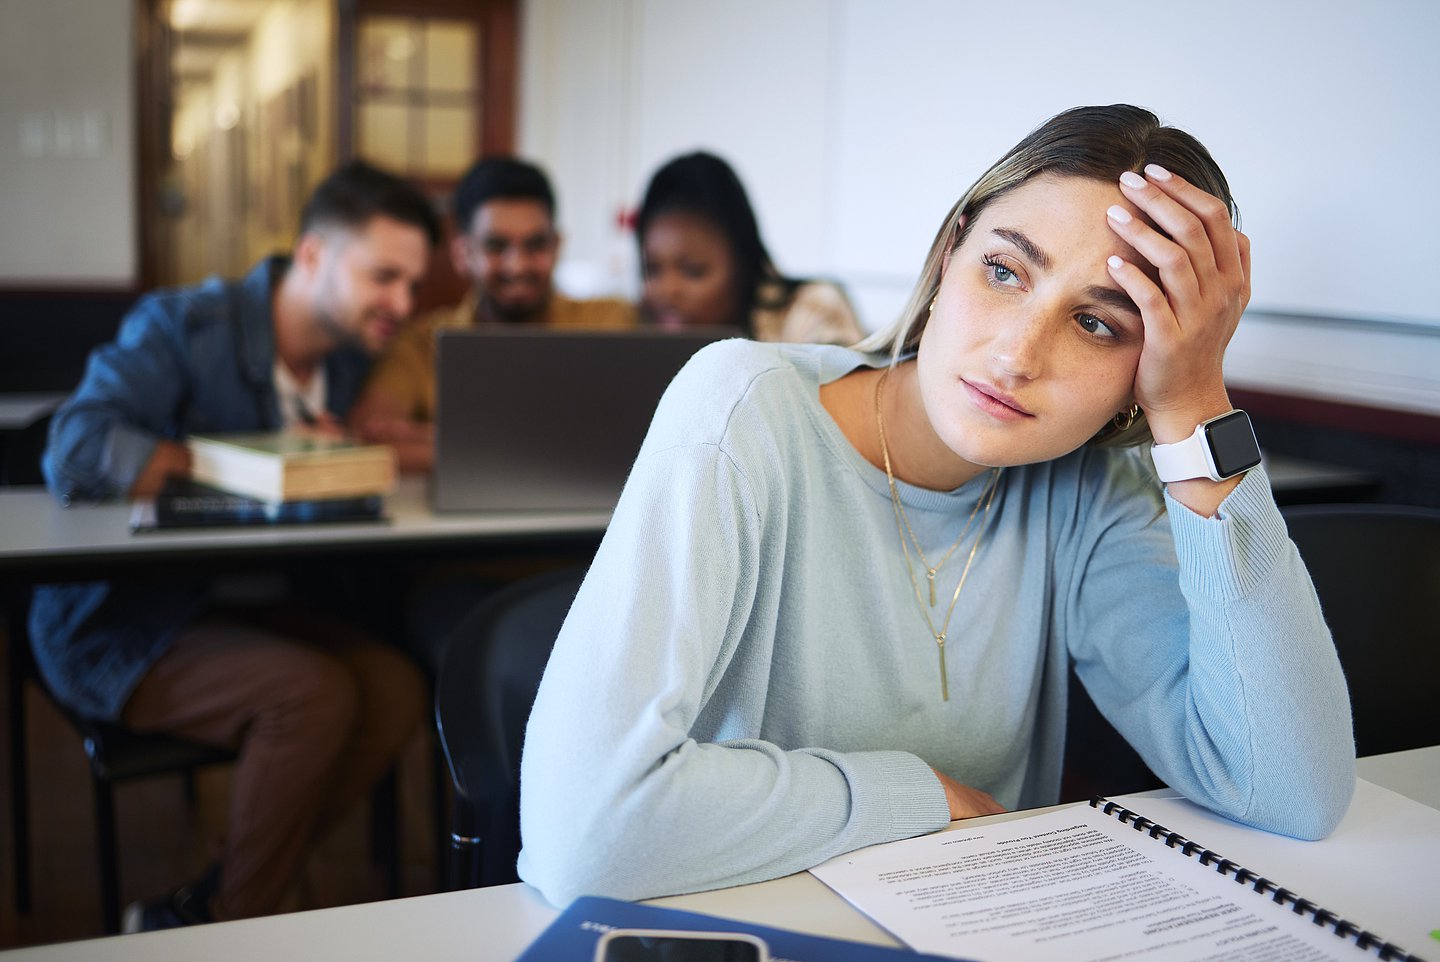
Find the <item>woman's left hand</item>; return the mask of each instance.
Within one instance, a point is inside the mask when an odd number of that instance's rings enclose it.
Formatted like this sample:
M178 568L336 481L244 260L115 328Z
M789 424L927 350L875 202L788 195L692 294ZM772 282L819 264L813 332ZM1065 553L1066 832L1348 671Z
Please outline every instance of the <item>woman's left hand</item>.
M1145 335L1135 381L1135 400L1145 412L1156 442L1171 443L1189 436L1200 422L1231 410L1223 379L1223 356L1250 296L1250 239L1233 227L1225 202L1156 165L1147 165L1145 178L1128 171L1120 180L1121 193L1153 221L1154 227L1117 205L1109 209L1109 226L1158 271L1158 280L1139 266L1113 256L1109 262L1109 273L1141 309Z

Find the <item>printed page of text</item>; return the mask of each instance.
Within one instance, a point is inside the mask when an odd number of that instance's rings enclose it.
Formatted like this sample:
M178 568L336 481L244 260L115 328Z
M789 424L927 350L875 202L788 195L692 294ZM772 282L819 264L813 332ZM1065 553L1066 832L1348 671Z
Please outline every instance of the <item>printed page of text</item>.
M899 939L918 951L1000 962L1065 959L1077 962L1120 960L1307 962L1355 960L1375 956L1300 914L1207 865L1092 807L1083 804L1042 815L929 835L849 853L814 868L811 873ZM1323 906L1343 916L1345 906Z

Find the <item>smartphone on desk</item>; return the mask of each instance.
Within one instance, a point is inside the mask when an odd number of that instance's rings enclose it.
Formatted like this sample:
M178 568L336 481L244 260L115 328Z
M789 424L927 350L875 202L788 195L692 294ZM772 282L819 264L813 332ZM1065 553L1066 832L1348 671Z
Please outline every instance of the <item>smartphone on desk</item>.
M750 934L649 929L614 929L604 934L597 944L594 962L769 962L768 946L760 939Z

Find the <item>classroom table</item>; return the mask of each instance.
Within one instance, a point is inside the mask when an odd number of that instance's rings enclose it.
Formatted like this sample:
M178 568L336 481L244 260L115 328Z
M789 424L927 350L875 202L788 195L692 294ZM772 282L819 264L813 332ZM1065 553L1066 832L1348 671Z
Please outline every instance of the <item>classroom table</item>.
M254 526L130 533L128 503L63 507L41 487L0 488L0 586L20 587L52 580L113 577L164 578L178 571L261 569L318 556L352 559L508 558L535 552L592 552L608 524L609 511L437 513L430 508L426 478L407 476L387 502L388 521L347 524ZM488 961L513 959L556 913L526 886L512 886L273 917L166 934L177 941L161 943L162 957L228 958L211 933L234 927L245 958L269 954L281 958L390 958L407 955L406 940L428 939L435 948L424 956ZM812 877L803 874L754 886L663 901L753 921L893 945L890 937L840 902ZM69 956L63 952L36 958L149 958L145 934L120 942L100 940L66 946L94 954ZM1276 491L1317 478L1302 469L1274 471ZM1407 762L1385 776L1402 782L1416 777ZM1434 794L1426 803L1440 808L1440 786L1428 785ZM1429 766L1440 771L1440 753ZM476 928L456 923L469 918ZM1326 483L1338 478L1326 471Z
M164 962L204 958L208 962L299 962L361 962L418 958L430 962L512 962L558 913L527 885L514 884L165 931L25 948L0 954L5 962ZM896 945L894 940L807 872L782 878L718 891L660 899L656 903L762 924L877 944ZM1440 807L1440 745L1359 760L1360 777L1403 794L1433 808ZM965 826L1033 815L1033 811L966 820ZM1440 853L1440 838L1418 841ZM1284 867L1266 866L1276 879L1284 879ZM1426 953L1428 945L1407 945L1410 952ZM1244 851L1225 853L1244 863ZM1440 878L1436 878L1436 902L1440 905ZM1304 844L1324 848L1325 841Z
M0 487L0 580L34 582L64 578L132 576L154 568L257 564L304 555L326 554L350 557L381 554L389 557L500 553L596 546L608 523L609 511L434 512L429 505L427 477L403 476L395 493L386 498L387 521L374 522L268 525L179 529L131 533L129 525L131 505L121 502L62 506L41 486Z
M0 486L0 608L9 620L11 640L22 637L29 587L44 583L95 579L162 582L201 575L227 578L229 584L274 593L284 585L273 575L323 567L360 569L384 586L393 578L396 597L402 592L405 579L432 564L453 561L506 565L538 558L548 563L582 563L592 556L609 520L609 511L436 512L431 509L427 477L403 476L395 492L386 498L386 521L360 523L263 525L130 532L131 505L123 502L63 506L41 486ZM11 701L15 701L24 676L19 658L10 657Z
M52 392L30 392L28 393L0 393L0 432L26 428L42 416L55 409L68 396L64 393Z
M492 552L596 545L609 519L609 511L435 512L430 506L427 477L403 475L397 491L387 499L388 522L254 526L160 531L132 534L129 529L130 505L120 502L63 507L40 486L0 487L0 579L33 582L61 576L69 578L113 576L121 565L127 575L154 565L262 561L304 553L404 555L458 553L483 548ZM1334 498L1357 497L1372 489L1376 479L1368 473L1276 455L1266 457L1273 488L1280 503L1297 503L1320 491Z

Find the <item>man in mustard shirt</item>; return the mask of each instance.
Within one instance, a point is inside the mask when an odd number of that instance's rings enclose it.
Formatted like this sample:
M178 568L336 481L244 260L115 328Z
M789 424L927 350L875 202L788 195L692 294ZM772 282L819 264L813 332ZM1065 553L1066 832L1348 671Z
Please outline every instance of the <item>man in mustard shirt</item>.
M623 328L636 324L635 308L623 299L573 300L554 291L553 278L561 237L555 226L555 198L547 176L535 165L512 158L486 158L473 165L458 184L454 196L455 235L449 250L457 273L470 279L471 290L459 304L418 317L396 338L371 373L350 417L350 427L362 437L395 445L402 471L428 471L434 463L434 418L436 407L436 331L487 323L534 324L559 328Z

